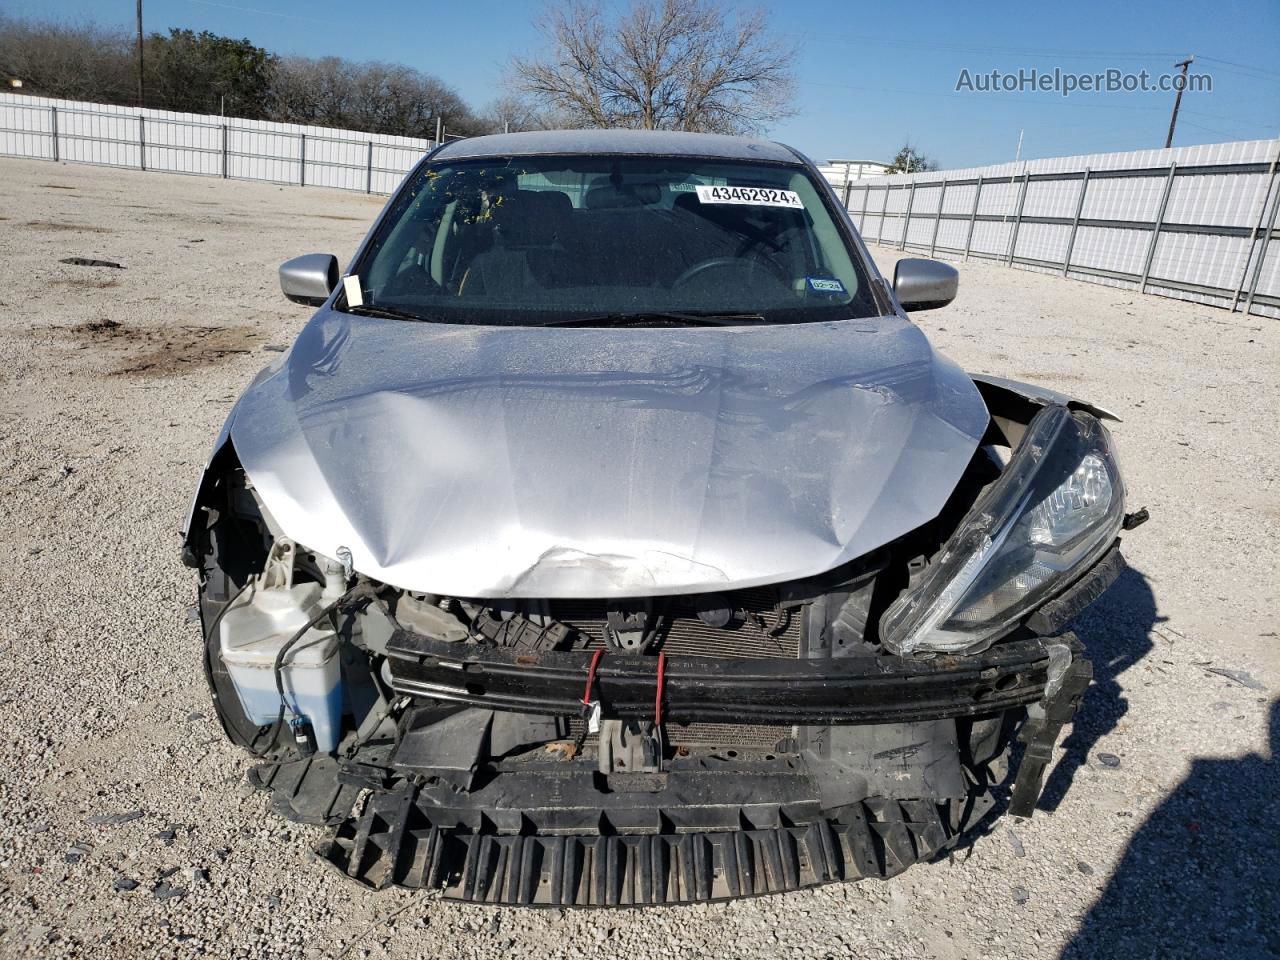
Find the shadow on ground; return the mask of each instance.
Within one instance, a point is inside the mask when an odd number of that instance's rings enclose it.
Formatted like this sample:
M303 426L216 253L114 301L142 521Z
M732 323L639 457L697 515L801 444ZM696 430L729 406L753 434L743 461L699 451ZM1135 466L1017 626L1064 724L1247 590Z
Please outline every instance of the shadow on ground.
M1156 601L1145 575L1128 566L1112 586L1068 628L1078 635L1093 666L1093 679L1074 717L1071 735L1054 751L1059 758L1048 777L1036 809L1052 814L1064 798L1079 768L1085 764L1095 744L1112 730L1128 712L1128 702L1121 692L1119 677L1152 650L1152 627L1166 619L1158 615ZM994 832L1007 810L1010 795L1004 790L989 813L959 840L954 852L968 855L978 840ZM1013 772L1021 768L1023 745L1015 742L1010 765Z
M1038 805L1039 810L1053 812L1060 805L1080 767L1084 765L1096 743L1115 728L1129 710L1128 700L1122 694L1119 678L1152 650L1152 628L1166 619L1158 614L1156 601L1147 579L1138 571L1129 566L1102 597L1084 612L1072 627L1082 642L1093 665L1093 679L1075 716L1072 731L1060 747L1061 756L1047 780Z
M1194 760L1190 773L1135 833L1116 872L1062 955L1062 960L1093 960L1100 957L1258 960L1280 957L1280 762L1280 700L1271 704L1269 757L1255 753L1232 759Z

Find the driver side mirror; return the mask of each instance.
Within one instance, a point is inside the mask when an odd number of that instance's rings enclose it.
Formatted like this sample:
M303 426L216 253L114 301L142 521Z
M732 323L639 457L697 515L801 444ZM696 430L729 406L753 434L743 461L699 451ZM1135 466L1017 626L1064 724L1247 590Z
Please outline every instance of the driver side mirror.
M320 306L324 304L338 283L339 267L336 257L331 254L308 254L288 260L279 267L279 280L281 289L286 298L293 302L313 306Z
M958 291L959 273L955 268L935 260L923 259L904 259L897 262L895 269L893 286L896 297L903 308L909 312L940 308L953 301Z

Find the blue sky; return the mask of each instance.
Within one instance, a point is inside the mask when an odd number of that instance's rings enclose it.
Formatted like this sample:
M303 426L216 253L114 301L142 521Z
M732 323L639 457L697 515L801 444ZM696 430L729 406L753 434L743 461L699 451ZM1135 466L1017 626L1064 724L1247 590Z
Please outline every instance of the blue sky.
M1159 74L1190 53L1198 57L1192 69L1211 74L1213 91L1184 94L1175 145L1277 137L1280 132L1280 7L1276 0L1219 0L1211 5L1187 0L1130 4L1081 0L1069 5L1027 2L972 4L926 0L911 5L815 0L771 4L774 28L801 47L795 63L799 84L799 114L769 132L816 158L888 159L908 137L946 169L1011 160L1022 129L1024 158L1163 147L1173 93L1003 93L955 92L960 71L1016 73L1020 68L1091 73L1113 68ZM469 0L465 3L409 0L143 0L147 31L179 26L243 37L279 53L400 61L440 76L477 107L499 95L504 60L512 53L531 53L541 44L532 24L543 0ZM102 24L132 26L135 0L0 0L0 11L19 16L90 19Z

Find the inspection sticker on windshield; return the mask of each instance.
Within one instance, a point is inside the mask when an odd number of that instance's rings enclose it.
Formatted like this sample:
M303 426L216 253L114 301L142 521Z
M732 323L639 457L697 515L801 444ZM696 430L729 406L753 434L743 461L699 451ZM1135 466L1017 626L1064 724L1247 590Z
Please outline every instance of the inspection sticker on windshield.
M701 203L717 203L774 206L803 209L803 205L797 193L790 190L758 187L697 185L697 195Z
M846 290L844 286L840 280L832 278L808 277L807 282L811 289L816 292L844 294Z

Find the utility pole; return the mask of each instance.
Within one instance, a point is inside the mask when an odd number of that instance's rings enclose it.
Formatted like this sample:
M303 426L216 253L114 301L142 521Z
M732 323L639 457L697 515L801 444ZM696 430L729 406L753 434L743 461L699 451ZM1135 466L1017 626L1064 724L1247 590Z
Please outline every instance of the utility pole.
M1180 78L1177 84L1175 101L1165 145L1166 149L1171 147L1183 92L1186 86L1188 68L1194 59L1193 55L1174 65L1181 68Z
M144 106L144 74L143 51L143 23L142 0L137 0L136 7L137 33L137 68L138 104L140 108Z

